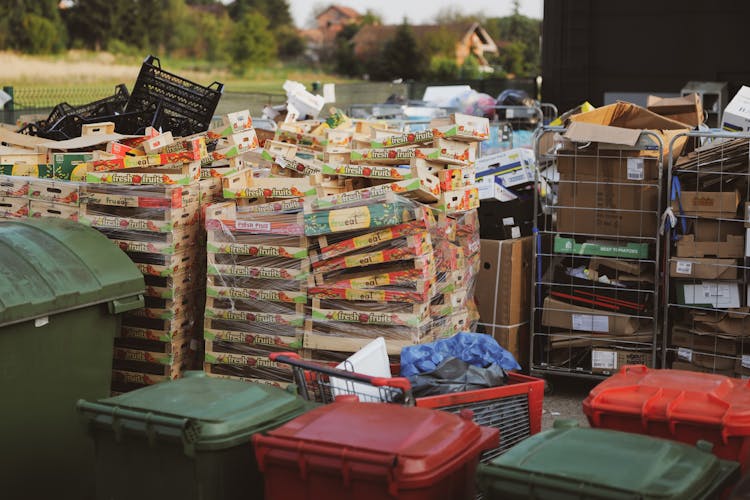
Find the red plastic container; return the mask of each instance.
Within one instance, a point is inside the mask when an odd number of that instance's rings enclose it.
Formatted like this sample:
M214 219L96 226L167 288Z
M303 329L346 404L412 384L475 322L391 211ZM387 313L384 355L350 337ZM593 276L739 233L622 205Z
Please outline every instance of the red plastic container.
M747 472L750 465L750 386L748 381L724 376L678 370L653 370L641 365L624 366L619 372L594 388L583 402L583 411L592 427L610 429L649 435L678 441L693 445L700 439L713 443L713 453L720 458L741 462L743 472Z
M460 416L434 410L379 403L362 403L345 401L319 407L264 435L256 434L253 438L258 464L265 477L266 500L353 498L360 500L393 499L472 499L475 493L475 471L481 451L498 446L498 429L477 426L471 419L471 412L465 412Z

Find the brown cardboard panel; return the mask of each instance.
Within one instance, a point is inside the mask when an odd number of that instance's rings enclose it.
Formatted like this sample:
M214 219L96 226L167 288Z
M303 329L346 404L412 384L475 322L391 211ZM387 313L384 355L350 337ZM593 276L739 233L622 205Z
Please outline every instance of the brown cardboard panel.
M529 323L524 323L520 325L508 326L495 325L493 338L504 348L511 353L518 362L524 369L528 368L529 358Z
M740 195L738 191L719 192L697 191L682 191L680 194L680 204L675 201L672 202L672 207L676 215L683 215L713 218L735 218L740 200Z
M684 235L675 245L677 257L691 257L700 258L710 256L720 258L743 258L745 251L745 240L744 236L728 235L725 241L702 242L695 240L695 236L691 234Z
M546 296L543 306L542 326L588 332L592 334L601 333L607 333L617 335L630 335L638 331L639 323L638 319L626 315L609 313L604 311L581 307L562 302Z
M601 183L593 184L594 178L580 177L577 182L560 182L558 194L558 232L563 233L577 233L622 236L655 236L657 227L658 189L654 186L626 185Z
M559 153L556 158L558 171L562 180L575 180L584 176L589 179L601 182L609 182L613 181L640 184L657 182L659 172L656 158L646 158L638 157L637 152L627 151L607 151L588 147L585 153L577 153L570 151L564 151Z
M694 350L727 355L735 355L738 353L737 348L737 344L734 339L729 339L714 335L698 334L694 331L678 325L674 325L672 332L672 344L677 347L681 347Z
M692 231L695 236L695 241L702 242L708 242L725 241L728 235L744 236L744 227L743 222L737 221L713 220L699 219L694 221Z
M494 335L494 325L515 325L529 321L530 305L531 264L533 244L533 236L524 238L500 241L481 239L480 246L481 263L477 279L476 294L481 323L485 324L485 332Z
M690 258L672 258L670 261L670 277L690 279L688 278L719 280L730 280L737 279L737 260L733 259Z
M689 371L703 373L710 373L732 377L734 376L734 369L720 370L714 370L707 368L702 367L685 361L674 361L672 364L671 369Z
M684 96L668 98L663 98L655 96L648 96L647 101L647 109L662 116L684 123L693 127L696 127L704 122L704 116L701 98L695 93Z
M592 348L592 373L610 375L615 373L622 367L628 365L641 365L652 366L652 354L650 349L632 349L618 348L612 349Z

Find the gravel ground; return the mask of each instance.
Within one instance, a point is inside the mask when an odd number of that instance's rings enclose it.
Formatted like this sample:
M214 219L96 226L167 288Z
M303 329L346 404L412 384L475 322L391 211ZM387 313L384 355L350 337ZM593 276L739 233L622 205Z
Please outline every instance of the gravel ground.
M581 426L588 427L588 423L582 411L582 402L587 396L589 391L599 382L570 377L550 377L546 380L551 384L552 392L545 395L544 400L542 420L542 430L550 428L556 419L573 419L578 421Z

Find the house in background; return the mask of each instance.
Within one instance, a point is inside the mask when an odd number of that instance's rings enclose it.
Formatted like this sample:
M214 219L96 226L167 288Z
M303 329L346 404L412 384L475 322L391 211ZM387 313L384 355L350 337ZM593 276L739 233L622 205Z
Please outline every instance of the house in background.
M468 22L440 25L415 25L411 26L415 37L418 43L433 34L446 33L455 39L455 60L457 65L461 66L469 55L473 54L483 69L487 71L490 67L486 57L491 54L495 55L499 53L498 45L481 25L476 22ZM359 30L352 40L355 56L361 60L370 59L378 54L386 41L393 37L399 25L366 25Z
M326 8L316 16L315 20L316 24L315 28L299 31L300 36L305 40L307 48L306 52L309 57L314 60L318 60L321 52L332 47L336 36L346 25L359 22L362 17L356 10L348 7L332 4Z

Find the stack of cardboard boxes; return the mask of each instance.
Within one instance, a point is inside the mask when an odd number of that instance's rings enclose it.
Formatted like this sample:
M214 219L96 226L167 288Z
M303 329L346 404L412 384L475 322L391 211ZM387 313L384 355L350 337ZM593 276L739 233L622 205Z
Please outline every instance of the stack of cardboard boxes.
M673 194L671 203L677 222L672 230L676 240L669 262L669 276L671 292L669 349L672 368L719 373L731 376L743 376L748 374L747 350L743 341L750 325L750 319L747 314L748 296L747 282L744 262L749 253L746 248L746 228L748 224L747 183L748 139L735 139L727 142L716 142L701 146L677 161L672 173Z

